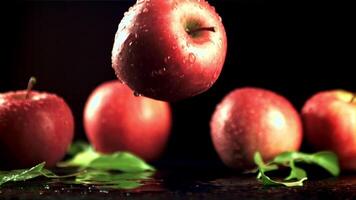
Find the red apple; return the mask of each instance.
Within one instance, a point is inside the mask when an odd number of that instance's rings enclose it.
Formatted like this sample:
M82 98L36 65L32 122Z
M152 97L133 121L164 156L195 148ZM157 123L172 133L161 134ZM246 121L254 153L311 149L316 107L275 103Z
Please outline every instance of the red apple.
M277 94L267 90L256 88L241 88L230 92L218 105L212 117L210 125L211 129L211 135L214 146L218 154L224 163L229 167L240 170L248 169L254 166L253 161L253 156L256 151L260 152L265 160L270 160L278 154L287 151L299 150L302 139L302 127L300 118L297 112L288 100Z
M105 153L110 153L116 151L130 151L148 161L152 161L159 158L164 149L169 136L171 124L171 114L170 107L168 103L139 96L134 96L133 92L125 85L117 81L110 81L98 86L91 94L86 104L84 114L84 126L89 140L97 151Z
M311 97L305 104L302 110L302 117L307 141L317 150L330 150L335 152L338 156L342 168L348 170L356 170L356 100L353 93L341 90L332 90L320 92Z
M65 154L68 147L72 140L74 132L74 122L71 110L63 99L54 94L35 91L23 91L9 92L0 94L0 165L12 168L30 167L45 161L47 167L51 167L61 160Z
M152 98L160 100L173 101L194 96L209 89L217 79L222 69L225 58L227 47L227 43L226 34L221 19L213 7L204 0L138 0L137 3L126 12L124 17L120 23L115 38L114 45L112 51L112 65L119 80L126 84L134 91L139 94Z

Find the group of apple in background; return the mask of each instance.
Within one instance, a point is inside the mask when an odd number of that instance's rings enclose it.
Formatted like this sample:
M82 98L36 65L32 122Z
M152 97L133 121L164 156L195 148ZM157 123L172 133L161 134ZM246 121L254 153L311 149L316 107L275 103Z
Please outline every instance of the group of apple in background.
M118 27L112 53L112 65L119 80L103 83L90 96L84 110L84 126L89 141L97 151L105 153L124 150L129 151L149 161L157 160L164 150L169 137L172 120L168 101L192 97L209 89L218 78L224 64L227 48L226 34L220 17L206 1L180 1L152 0L150 1L138 1L124 16ZM217 106L210 123L212 141L219 156L227 166L241 170L253 167L253 154L258 150L266 161L280 153L299 150L304 136L311 146L318 150L332 150L337 154L343 169L356 170L356 104L355 95L349 92L338 90L320 92L307 101L300 115L287 99L271 91L249 87L232 90ZM74 130L74 120L70 109L63 99L55 95L33 91L20 91L0 94L0 165L12 167L27 167L46 161L48 167L54 166L64 155L73 138ZM169 17L161 10L167 10L171 12Z

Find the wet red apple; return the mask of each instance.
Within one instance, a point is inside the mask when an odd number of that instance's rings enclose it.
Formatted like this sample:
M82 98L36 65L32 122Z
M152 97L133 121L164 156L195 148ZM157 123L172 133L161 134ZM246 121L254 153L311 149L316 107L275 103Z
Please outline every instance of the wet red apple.
M120 23L115 38L114 45L112 51L112 65L119 80L126 84L135 92L154 99L169 101L174 101L194 96L208 90L218 78L223 66L225 59L227 47L227 41L224 27L219 16L215 11L215 9L204 0L154 0L148 1L142 0L138 0L134 6L129 9Z
M305 135L307 140L310 144L313 147L317 150L330 150L335 152L338 156L342 168L348 170L356 170L356 103L355 94L342 90L330 90L321 92L320 92L311 97L305 104L302 110L302 117L304 124Z
M302 127L300 118L297 112L288 100L281 96L273 92L267 90L256 88L242 88L234 90L224 97L224 99L217 106L210 123L212 140L215 148L222 161L229 167L240 170L248 169L254 166L253 161L253 156L256 151L260 152L265 160L269 160L281 153L285 151L293 151L299 149L302 141Z
M66 151L72 140L74 132L74 122L71 110L63 99L57 95L44 92L30 91L34 79L31 79L29 89L21 91L2 93L0 95L0 166L4 167L17 168L30 167L45 161L47 167L52 167L65 156Z
M126 85L122 84L118 81L112 81L101 84L93 91L86 103L84 114L84 126L88 139L97 151L105 153L111 153L117 151L129 151L141 157L147 161L152 161L158 159L164 150L170 133L171 123L171 111L168 103L140 96L135 96L131 90Z

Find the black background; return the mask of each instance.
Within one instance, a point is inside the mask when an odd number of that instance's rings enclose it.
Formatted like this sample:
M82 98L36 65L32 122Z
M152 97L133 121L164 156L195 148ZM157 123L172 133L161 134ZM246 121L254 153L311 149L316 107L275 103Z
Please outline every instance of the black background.
M210 90L196 97L172 103L173 113L173 131L164 158L171 160L219 160L210 141L209 121L217 103L230 91L237 87L250 86L261 87L275 91L285 96L300 110L305 100L317 91L338 88L356 91L355 60L354 27L351 6L333 2L306 2L275 4L260 0L231 1L211 0L210 2L221 16L228 36L228 49L226 61L220 78ZM76 139L85 139L82 123L82 114L85 101L92 90L99 84L116 78L111 67L111 51L115 32L124 13L135 1L19 1L11 3L7 3L1 6L1 41L0 92L25 88L29 77L36 76L39 82L35 89L56 93L64 98L73 110L76 122Z

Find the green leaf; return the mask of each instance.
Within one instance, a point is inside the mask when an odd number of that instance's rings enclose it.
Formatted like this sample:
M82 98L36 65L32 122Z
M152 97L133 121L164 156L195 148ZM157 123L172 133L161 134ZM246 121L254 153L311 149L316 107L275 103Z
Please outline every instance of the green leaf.
M281 186L279 185L290 187L303 186L303 182L308 179L305 177L299 180L295 181L276 181L271 179L263 173L261 173L261 178L263 185L268 186Z
M301 180L307 177L307 174L305 170L301 168L295 166L294 161L292 161L291 160L290 165L291 170L289 176L284 179L287 180L293 180L291 179Z
M57 166L62 167L80 167L84 168L88 167L91 162L97 158L100 157L100 154L93 150L93 148L88 148L74 156L73 158L67 161L58 163Z
M101 155L97 158L92 161L88 166L89 167L94 169L107 170L117 170L125 172L135 172L146 171L146 170L150 171L154 171L155 169L140 158L130 153L126 152L118 152L113 154L107 155Z
M293 186L302 186L304 181L307 180L307 174L305 170L296 166L295 163L300 163L315 164L323 168L327 171L334 176L338 176L340 172L337 156L333 152L327 151L323 151L312 154L308 154L299 152L285 152L278 155L270 162L267 164L264 163L262 157L259 152L255 152L254 159L255 163L258 167L258 172L257 179L260 179L264 185L282 185L290 187ZM265 174L265 172L277 170L279 165L285 166L290 168L290 172L289 176L283 179L287 181L277 181L273 180ZM297 180L291 183L290 180Z
M340 168L338 163L338 159L335 153L328 151L323 151L311 155L311 160L316 164L328 171L328 172L334 176L338 176L340 173Z
M63 167L67 167L72 166L84 168L89 168L101 170L116 170L124 172L134 172L147 171L145 170L151 171L155 171L154 167L148 164L140 158L128 152L118 152L111 154L102 154L95 151L91 148L86 148L85 150L79 153L71 159L67 161L58 164L58 166Z
M77 141L73 143L69 148L67 152L68 155L70 156L74 156L81 152L82 152L88 149L88 148L92 148L90 146L87 142L81 141Z
M23 181L37 177L42 175L42 171L45 164L45 162L43 162L29 169L20 169L8 171L0 171L0 186L3 184L8 182Z
M254 156L254 160L259 169L259 173L258 174L257 179L260 179L265 186L277 186L281 185L289 187L300 186L302 186L304 181L308 179L305 177L301 178L300 180L294 181L277 181L273 180L266 175L265 172L270 171L277 170L278 168L278 166L273 164L265 164L260 153L258 152L256 152Z

